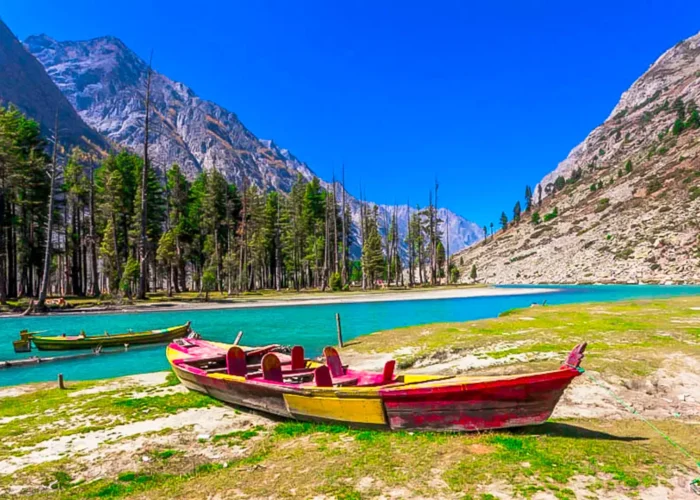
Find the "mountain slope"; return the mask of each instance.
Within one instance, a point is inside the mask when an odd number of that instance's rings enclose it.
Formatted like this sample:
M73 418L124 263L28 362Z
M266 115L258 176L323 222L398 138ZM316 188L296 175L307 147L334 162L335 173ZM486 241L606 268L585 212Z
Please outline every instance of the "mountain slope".
M534 208L542 217L557 208L558 216L536 225L530 222L531 214L523 214L523 221L459 253L465 276L473 264L477 266L479 278L488 282L513 283L636 282L700 282L700 120L696 103L700 103L700 33L668 50L627 90L604 123L592 131L584 141L573 149L566 159L540 181L543 191L543 206Z
M72 106L47 74L44 68L22 45L4 23L0 20L0 101L4 104L11 103L28 116L36 120L41 126L43 133L52 135L55 124L56 109L59 108L59 138L62 143L87 149L107 150L108 146L107 141L83 122Z
M310 180L314 175L310 168L285 149L280 148L271 141L260 140L241 123L237 116L212 102L201 99L187 86L155 71L152 85L153 115L152 158L156 167L162 169L177 161L190 178L205 169L217 168L230 181L241 185L244 181L254 183L262 189L288 192L298 173ZM44 66L48 73L85 121L115 142L138 152L143 148L144 93L147 64L118 39L111 36L76 42L59 42L44 35L28 37L24 45ZM450 248L457 251L483 236L481 228L450 211ZM401 234L404 234L410 209L404 206L399 210ZM360 202L348 195L354 221L358 222ZM380 206L380 217L385 218L393 207Z

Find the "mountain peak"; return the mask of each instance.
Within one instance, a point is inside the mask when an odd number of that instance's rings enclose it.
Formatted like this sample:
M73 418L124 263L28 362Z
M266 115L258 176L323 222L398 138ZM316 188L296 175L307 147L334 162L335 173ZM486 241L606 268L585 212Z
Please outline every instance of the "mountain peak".
M282 149L273 140L260 140L242 124L235 114L212 102L199 98L186 84L173 81L164 75L154 72L152 84L152 130L150 155L156 168L163 169L176 162L191 179L202 171L217 169L231 182L241 185L253 183L261 189L289 192L298 175L309 181L314 175L310 168L286 149ZM79 42L57 42L45 36L28 37L26 46L44 66L53 79L86 122L115 142L140 153L144 144L143 125L145 115L144 92L147 65L118 38L107 36ZM481 230L453 213L455 224L450 231L450 249L461 248L481 237ZM350 199L353 215L359 221L359 201ZM326 189L331 185L323 182Z

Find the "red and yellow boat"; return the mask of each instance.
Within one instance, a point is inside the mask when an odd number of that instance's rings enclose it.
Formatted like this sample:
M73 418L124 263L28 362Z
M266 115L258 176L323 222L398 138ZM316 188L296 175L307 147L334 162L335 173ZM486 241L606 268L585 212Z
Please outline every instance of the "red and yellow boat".
M205 393L224 402L298 420L339 423L395 430L475 431L542 424L549 418L563 392L578 374L586 343L576 346L559 369L533 374L501 376L451 376L395 374L395 360L387 362L382 372L354 370L343 365L337 351L331 347L324 348L324 363L306 359L302 347L295 346L289 355L278 345L254 348L229 345L190 338L176 340L167 348L167 357L177 377L189 389Z

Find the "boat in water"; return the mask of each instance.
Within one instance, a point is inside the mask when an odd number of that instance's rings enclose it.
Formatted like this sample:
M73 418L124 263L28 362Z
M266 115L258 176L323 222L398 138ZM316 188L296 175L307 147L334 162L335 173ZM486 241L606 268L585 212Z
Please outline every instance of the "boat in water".
M167 347L167 357L176 375L187 388L210 395L224 402L297 420L335 423L394 430L475 431L542 424L549 418L561 396L572 380L580 374L579 367L586 347L585 343L576 346L558 369L532 374L497 376L452 376L395 374L395 360L388 361L381 372L354 370L343 364L337 351L332 347L325 348L323 362L306 359L302 346L294 346L290 351L278 345L262 347L246 347L224 344L197 339L179 339Z
M183 325L140 332L132 332L113 334L106 333L98 335L86 335L82 332L78 335L68 336L64 334L59 336L32 335L28 337L37 349L55 351L83 349L90 349L148 344L166 343L186 336L191 333L190 322Z

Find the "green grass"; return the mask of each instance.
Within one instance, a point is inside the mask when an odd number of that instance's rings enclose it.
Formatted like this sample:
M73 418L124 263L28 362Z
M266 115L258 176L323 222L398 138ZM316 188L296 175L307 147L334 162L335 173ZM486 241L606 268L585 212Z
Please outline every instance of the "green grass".
M270 429L258 426L214 436L210 442L215 446L237 445L244 455L225 463L201 455L199 442L191 448L158 446L146 452L154 459L125 471L116 470L93 482L74 482L79 475L71 457L22 469L18 474L0 477L0 492L20 476L52 488L52 498L123 498L212 497L234 491L242 496L301 498L320 496L354 499L385 495L391 491L422 497L490 498L489 484L506 484L517 497L529 498L543 491L564 500L576 498L572 483L578 477L590 478L590 497L605 490L609 496L637 496L648 487L669 484L677 474L698 474L690 460L638 420L575 419L554 421L541 426L505 431L469 434L390 432L282 420ZM688 297L675 299L530 308L504 312L499 318L397 329L366 336L354 341L351 349L360 352L390 352L401 347L414 347L415 353L404 361L407 366L437 352L478 352L497 359L517 354L565 353L581 340L591 342L583 366L618 377L648 375L675 353L700 357L700 297ZM69 397L75 390L93 387L94 383L77 384L68 391L44 388L18 397L0 399L0 417L31 415L0 426L0 458L26 452L20 449L60 435L76 434L220 403L196 392L152 395L137 400L128 396L135 388ZM700 434L693 422L677 419L654 422L659 428L694 454L700 456ZM75 428L41 427L62 419L69 421L76 414L88 418ZM541 361L523 366L525 370L556 366L556 361ZM176 379L170 375L164 386L176 385Z
M636 373L648 373L658 368L670 352L680 352L700 356L700 297L684 297L671 299L539 307L506 311L496 318L458 323L445 323L402 328L380 332L355 339L345 351L360 353L385 353L408 347L412 348L414 354L400 359L402 369L408 369L417 361L442 351L456 354L477 351L494 358L515 354L561 353L562 357L578 343L586 341L589 345L584 363L586 367L623 376Z

